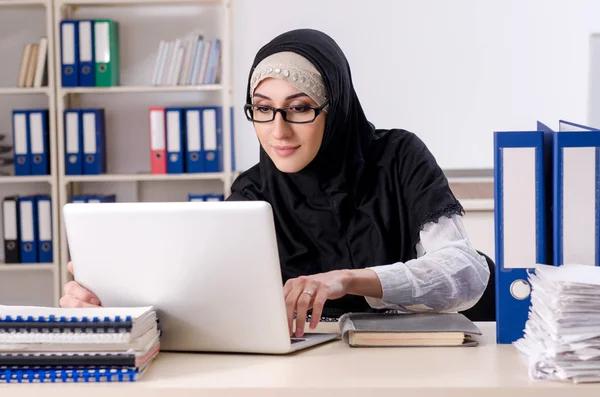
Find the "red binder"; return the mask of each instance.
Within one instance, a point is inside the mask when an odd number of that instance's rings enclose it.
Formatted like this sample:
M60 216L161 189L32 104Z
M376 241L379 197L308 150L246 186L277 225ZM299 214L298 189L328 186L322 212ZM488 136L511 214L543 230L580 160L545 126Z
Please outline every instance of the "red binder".
M166 149L166 140L165 107L151 107L149 110L150 144L151 160L151 174L164 174L167 172Z

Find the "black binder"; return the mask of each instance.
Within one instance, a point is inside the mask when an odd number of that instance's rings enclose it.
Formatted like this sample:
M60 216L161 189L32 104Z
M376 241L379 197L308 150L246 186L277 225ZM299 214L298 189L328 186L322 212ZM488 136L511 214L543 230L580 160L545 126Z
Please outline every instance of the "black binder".
M12 197L7 197L3 200L2 213L3 225L4 247L4 251L5 263L20 263L20 234L19 215L18 196L10 196Z

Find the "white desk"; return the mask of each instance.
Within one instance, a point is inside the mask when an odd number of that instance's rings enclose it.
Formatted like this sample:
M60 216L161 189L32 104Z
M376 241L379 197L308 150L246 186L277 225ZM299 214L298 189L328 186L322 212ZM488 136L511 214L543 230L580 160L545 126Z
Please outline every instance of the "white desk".
M510 345L495 345L495 323L478 323L483 333L478 347L430 348L350 348L340 340L287 356L274 356L223 354L160 353L140 382L116 384L0 384L0 396L13 397L91 397L158 396L166 397L199 396L321 397L367 397L391 397L432 396L457 397L534 396L551 397L600 396L600 384L574 384L529 380L525 366L520 360L514 347ZM333 324L323 324L318 331L330 331Z

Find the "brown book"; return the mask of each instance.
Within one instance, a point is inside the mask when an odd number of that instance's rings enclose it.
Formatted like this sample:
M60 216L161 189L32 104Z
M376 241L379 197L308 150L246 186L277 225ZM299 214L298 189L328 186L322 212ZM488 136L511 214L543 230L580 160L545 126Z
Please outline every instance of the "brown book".
M23 47L23 49L21 61L21 65L19 73L17 87L21 88L25 87L26 80L29 62L31 55L32 44L28 44Z
M32 44L31 53L28 64L27 72L26 76L25 87L29 88L33 87L33 83L37 62L39 48L39 44L35 43L37 44Z
M346 313L340 317L339 324L343 340L351 346L375 347L444 346L475 346L479 343L473 339L473 335L481 335L479 328L461 313L417 313L397 314L375 313Z

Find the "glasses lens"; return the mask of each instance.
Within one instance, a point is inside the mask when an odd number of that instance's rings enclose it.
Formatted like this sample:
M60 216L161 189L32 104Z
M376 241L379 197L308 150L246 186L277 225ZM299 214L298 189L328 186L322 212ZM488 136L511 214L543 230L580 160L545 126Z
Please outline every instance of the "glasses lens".
M303 123L312 121L315 117L315 110L309 107L305 106L299 106L297 107L293 107L286 110L287 118L289 122Z
M249 114L254 121L262 122L263 121L271 121L273 118L273 110L267 107L263 107L254 105L256 106L252 106L249 110Z

